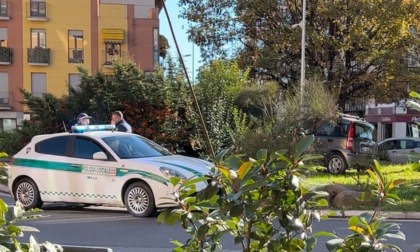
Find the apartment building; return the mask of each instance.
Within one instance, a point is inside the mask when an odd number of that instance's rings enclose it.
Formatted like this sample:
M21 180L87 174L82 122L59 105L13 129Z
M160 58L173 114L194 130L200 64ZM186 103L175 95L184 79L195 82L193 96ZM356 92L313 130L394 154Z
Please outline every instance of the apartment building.
M57 96L68 95L70 86L76 87L80 82L77 66L82 65L92 72L101 71L111 71L111 61L117 57L131 57L137 62L143 71L150 72L159 61L159 12L161 8L161 2L157 0L0 0L0 130L11 130L19 126L29 115L21 103L22 99L20 89L25 89L37 97L47 92Z

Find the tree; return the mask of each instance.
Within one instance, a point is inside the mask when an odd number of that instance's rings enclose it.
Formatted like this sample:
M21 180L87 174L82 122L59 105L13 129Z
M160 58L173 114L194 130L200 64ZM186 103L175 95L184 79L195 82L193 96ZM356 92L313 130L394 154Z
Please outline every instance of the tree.
M233 143L228 131L233 125L233 117L234 101L242 89L244 89L248 83L248 72L240 69L237 63L234 62L214 60L209 66L202 67L198 76L198 83L195 88L197 95L197 99L202 112L211 141L216 151L219 151Z
M81 85L76 89L72 89L69 96L56 97L48 93L40 97L36 97L23 89L24 99L23 103L31 110L31 121L23 124L22 129L13 132L1 134L0 147L11 154L15 153L35 135L63 132L66 125L67 130L76 123L75 119L79 113L84 112L93 116L92 123L97 124L109 124L111 117L110 112L116 110L122 111L126 120L132 125L133 131L157 142L176 153L183 153L191 155L197 155L196 150L201 144L197 131L197 125L194 119L194 113L189 91L178 67L169 59L168 70L169 74L165 76L164 70L157 67L149 76L145 76L133 60L122 59L113 61L113 73L107 76L100 72L90 74L85 68L78 68L81 75ZM18 147L15 143L10 145L16 139L22 139Z
M368 98L375 95L378 101L398 100L406 96L407 82L412 87L419 83L420 75L408 70L407 57L419 54L420 41L416 33L416 28L420 27L420 3L416 0L378 0L324 1L307 1L306 46L307 67L309 74L318 73L327 80L328 88L337 95L341 108L347 102L357 97ZM216 2L209 0L201 1L181 0L179 5L183 7L181 16L190 21L189 38L202 47L202 55L207 59L212 59L218 56L226 57L235 55L242 67L250 67L252 76L260 75L275 80L285 89L298 82L300 75L301 30L292 26L301 22L302 16L301 1L283 0L239 0L233 1L221 0Z

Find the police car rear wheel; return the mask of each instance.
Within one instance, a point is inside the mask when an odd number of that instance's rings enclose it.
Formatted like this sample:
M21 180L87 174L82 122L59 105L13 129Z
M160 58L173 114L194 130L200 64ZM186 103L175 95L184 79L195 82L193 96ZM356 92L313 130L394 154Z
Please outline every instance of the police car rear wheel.
M153 215L156 211L156 209L153 194L150 188L144 183L140 182L136 182L129 186L125 193L125 204L128 210L133 216L140 217L145 217Z
M39 208L41 207L43 203L41 200L40 196L39 191L35 183L35 182L30 179L26 178L25 178L23 179L22 179L16 184L14 194L15 200L21 202L24 207L26 210L35 208Z

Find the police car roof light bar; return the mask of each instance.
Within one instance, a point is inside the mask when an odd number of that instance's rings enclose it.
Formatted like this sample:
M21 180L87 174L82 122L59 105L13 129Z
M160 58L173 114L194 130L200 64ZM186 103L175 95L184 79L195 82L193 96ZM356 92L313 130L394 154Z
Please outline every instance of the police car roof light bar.
M115 131L115 125L109 124L105 124L107 125L76 125L71 127L73 133L80 133L94 131Z

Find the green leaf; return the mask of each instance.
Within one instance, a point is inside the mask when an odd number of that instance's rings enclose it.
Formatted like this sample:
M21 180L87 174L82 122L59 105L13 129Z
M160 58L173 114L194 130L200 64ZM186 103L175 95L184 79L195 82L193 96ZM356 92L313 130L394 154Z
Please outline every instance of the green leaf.
M209 230L210 227L208 226L210 225L205 224L201 225L198 229L197 234L197 238L201 240L204 238Z
M190 185L205 181L209 180L209 177L205 176L203 177L193 177L185 181L182 185L182 187L186 187Z
M8 230L6 231L10 234L19 235L21 234L21 232L20 228L14 225L8 225L6 229Z
M239 217L243 212L243 205L241 204L237 204L239 205L234 205L230 210L230 216L233 217Z
M420 94L414 91L411 91L409 94L409 96L417 99L420 99Z
M23 232L38 232L40 231L36 228L28 226L18 226L19 229Z
M181 179L180 177L171 177L170 180L171 185L175 187L176 186L178 185Z
M397 245L391 244L386 244L385 246L384 244L384 249L389 248L393 250L394 251L398 252L402 252L401 247L400 249ZM420 250L419 248L417 251L418 252L420 251Z
M165 209L158 215L157 222L158 224L162 224L165 223L165 219L171 214L171 210L169 209Z
M405 240L406 238L404 233L398 230L396 230L396 231L392 233L391 232L387 232L382 236L385 237L398 239Z
M338 249L341 245L342 243L343 245L344 240L340 238L336 238L338 239L334 239L327 241L326 246L329 252L330 251L336 251L336 249Z
M229 148L223 150L216 155L215 160L215 161L217 164L221 164L224 157L232 148L233 147Z
M225 178L230 180L229 177L229 171L226 167L218 165L217 166L218 171L219 171L223 174Z
M3 212L3 213L8 211L8 206L1 198L0 201L0 211Z
M240 166L241 166L243 162L239 157L235 156L230 156L222 163L229 169L238 170Z
M173 225L178 222L179 218L179 216L177 214L173 213L169 215L165 218L165 224L169 225Z
M324 237L331 237L338 238L338 236L332 232L326 231L318 231L320 232L316 232L312 234L312 236L317 237L321 236Z
M380 164L379 163L377 160L374 160L374 165L372 167L373 170L376 175L379 179L382 185L386 184L385 183L385 180L382 173Z
M244 162L240 167L237 173L240 179L242 179L252 167L253 163L248 161L249 162Z
M261 187L266 185L267 183L267 181L263 179L261 179L256 182L249 184L246 185L239 189L241 190L241 191L245 193L245 192L249 192L250 191Z
M257 152L256 157L259 161L260 159L262 160L266 160L267 158L267 149L261 149Z
M329 202L325 199L321 199L316 201L318 206L323 207L327 207L329 206Z
M314 135L308 135L310 136L306 136L298 142L295 148L295 158L297 158L301 156L304 152L308 150L309 146L310 147L314 140Z
M236 236L234 239L234 243L235 245L241 243L244 239L244 237L242 236Z
M349 218L348 223L349 226L360 226L363 224L360 221L359 217L357 216L353 216Z

